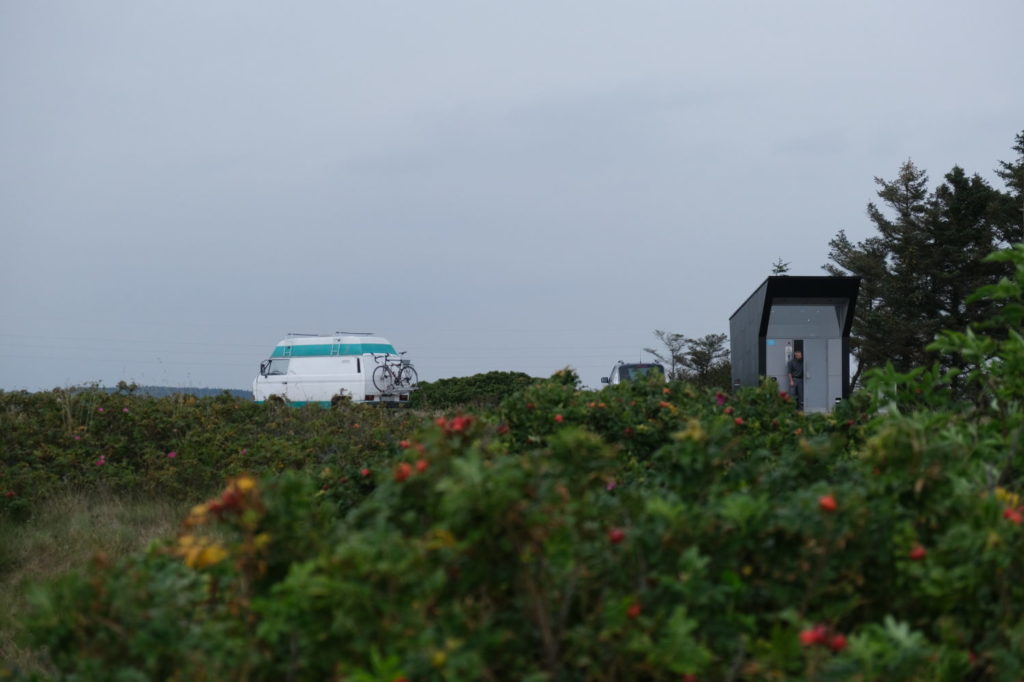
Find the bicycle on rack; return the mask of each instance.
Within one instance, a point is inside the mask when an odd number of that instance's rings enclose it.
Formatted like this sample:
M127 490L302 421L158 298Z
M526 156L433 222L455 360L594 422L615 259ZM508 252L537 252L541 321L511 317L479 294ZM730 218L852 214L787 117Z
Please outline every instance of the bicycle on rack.
M382 355L373 354L373 358L379 365L372 371L372 380L375 387L383 394L389 394L399 390L413 390L418 382L418 375L410 360L394 356L388 352Z

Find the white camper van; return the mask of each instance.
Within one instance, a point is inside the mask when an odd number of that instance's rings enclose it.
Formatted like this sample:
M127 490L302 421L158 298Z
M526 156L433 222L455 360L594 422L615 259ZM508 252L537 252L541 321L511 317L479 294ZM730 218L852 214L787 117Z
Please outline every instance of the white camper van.
M412 364L401 356L387 339L378 336L340 332L333 336L291 335L277 344L269 358L261 363L259 374L253 382L253 399L259 403L276 399L297 406L313 403L329 406L345 398L357 403L381 404L392 406L408 404L411 393L416 388L417 376Z

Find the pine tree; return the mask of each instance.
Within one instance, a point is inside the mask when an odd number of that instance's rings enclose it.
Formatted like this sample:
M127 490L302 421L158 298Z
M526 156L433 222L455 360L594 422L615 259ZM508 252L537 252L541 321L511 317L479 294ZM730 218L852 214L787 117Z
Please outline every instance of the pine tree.
M995 171L1006 185L1005 201L1000 206L997 213L1000 230L1000 237L1004 246L1024 242L1024 130L1017 135L1013 149L1017 154L1017 160L1013 162L1000 162L1000 167Z
M1024 176L1024 132L1017 136L1018 162L1001 164L998 174L1005 180L1010 193L995 189L977 174L969 176L961 167L954 167L934 191L928 191L928 175L908 160L893 181L876 178L881 204L868 203L867 213L879 234L854 245L842 230L830 241L829 261L823 268L832 275L854 274L863 277L851 338L851 350L857 360L857 369L850 383L855 384L864 370L890 362L903 371L937 361L949 365L954 359L929 353L924 349L943 328L959 330L983 320L992 311L984 304L968 304L967 297L980 286L995 282L1004 272L1004 264L982 262L986 255L1006 244L1024 239L1019 213L1014 220L1011 204L1021 199Z
M857 244L851 243L843 230L830 243L829 257L835 264L825 264L824 269L833 276L857 275L862 278L850 340L851 353L857 360L855 372L851 378L851 386L856 386L860 376L866 368L882 366L890 359L889 343L891 330L896 326L895 314L888 306L887 286L889 279L887 264L888 250L880 237L871 237Z
M685 352L687 339L684 335L655 329L654 334L665 347L664 351L657 349L644 347L644 351L655 357L666 369L668 379L673 380L680 378L680 374L685 365Z
M699 338L689 338L682 334L655 330L654 335L665 345L665 350L645 348L644 351L651 354L667 367L667 375L670 380L682 380L692 382L703 388L717 387L725 389L729 388L731 377L730 351L725 345L728 338L726 334L709 334Z
M682 378L690 381L703 388L709 388L716 387L725 389L729 388L731 377L730 351L725 345L728 338L726 334L708 334L700 338L686 339L686 350L684 354L684 364L685 368Z

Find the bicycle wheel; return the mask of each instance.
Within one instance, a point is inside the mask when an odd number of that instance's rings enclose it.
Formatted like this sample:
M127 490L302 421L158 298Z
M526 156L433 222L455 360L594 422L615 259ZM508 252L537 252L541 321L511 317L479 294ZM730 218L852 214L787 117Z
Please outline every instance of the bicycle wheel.
M415 369L410 365L406 365L401 368L398 378L398 385L408 388L414 387L418 381L418 375Z
M385 365L382 365L375 368L372 374L372 380L375 387L382 393L389 393L394 388L394 376L390 368Z

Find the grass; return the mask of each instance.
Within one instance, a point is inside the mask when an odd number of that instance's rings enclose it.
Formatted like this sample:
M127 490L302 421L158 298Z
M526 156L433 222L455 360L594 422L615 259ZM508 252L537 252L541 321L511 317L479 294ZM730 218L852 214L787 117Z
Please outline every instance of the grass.
M158 499L135 499L102 494L67 491L38 504L35 513L26 521L0 520L0 664L26 671L46 672L45 656L40 652L34 651L17 642L16 622L28 607L27 595L30 584L45 582L84 565L100 552L114 560L143 549L154 540L173 537L190 505Z

